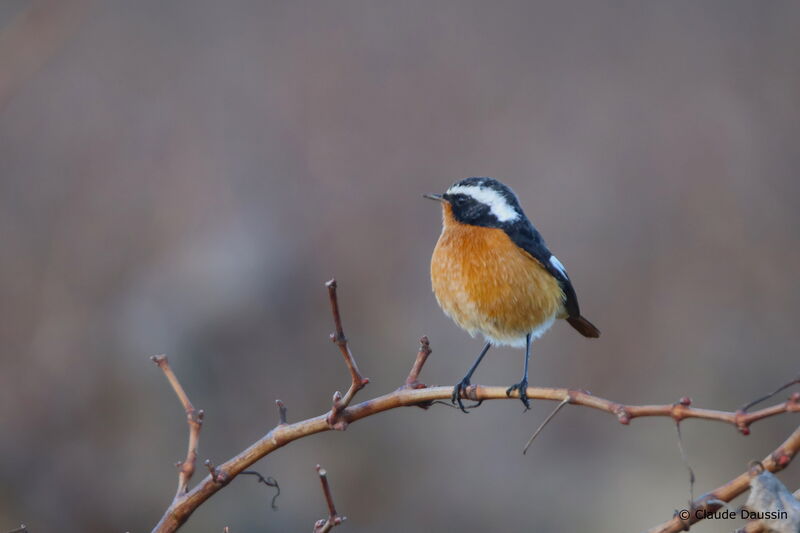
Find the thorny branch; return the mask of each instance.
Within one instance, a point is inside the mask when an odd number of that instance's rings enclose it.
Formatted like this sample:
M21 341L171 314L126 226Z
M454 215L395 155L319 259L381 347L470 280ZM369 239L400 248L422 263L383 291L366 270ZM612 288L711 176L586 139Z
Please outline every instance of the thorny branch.
M328 509L328 517L317 521L314 526L313 533L326 533L346 520L346 517L338 514L335 508L327 476L326 470L317 464L316 469L320 478L322 488Z
M341 351L352 378L350 389L344 397L337 393L331 412L290 424L286 423L283 403L279 402L280 423L246 449L217 467L207 463L210 474L187 492L178 494L155 527L153 533L173 532L180 528L197 508L236 477L260 459L295 440L334 429L344 429L353 422L389 410L406 406L424 406L436 401L451 399L453 386L426 387L418 382L419 375L430 352L428 338L422 337L416 360L403 386L393 392L350 406L351 398L369 381L361 376L343 332L336 293L335 280L327 282L336 331L331 337ZM733 425L744 435L750 434L750 425L762 419L783 413L800 412L800 393L793 393L786 401L752 412L742 409L732 412L691 407L691 399L685 397L672 404L656 405L626 405L596 396L587 391L562 388L528 387L527 394L529 398L583 406L612 414L622 425L627 425L636 417L668 417L677 422L691 418L717 421ZM719 502L728 501L748 488L749 476L745 473L723 486L695 501L695 505L705 505L711 508ZM763 462L766 469L776 471L788 465L800 447L800 426L788 440ZM473 401L514 399L518 397L518 391L508 397L505 387L472 385L462 394ZM685 525L674 519L651 532L680 531Z

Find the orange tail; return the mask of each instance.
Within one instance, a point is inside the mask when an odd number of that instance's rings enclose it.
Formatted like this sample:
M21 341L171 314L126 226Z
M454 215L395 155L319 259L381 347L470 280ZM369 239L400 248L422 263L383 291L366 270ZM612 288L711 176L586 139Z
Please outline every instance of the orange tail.
M595 326L582 316L576 317L568 317L567 320L570 325L585 337L592 338L598 338L600 335L600 331Z

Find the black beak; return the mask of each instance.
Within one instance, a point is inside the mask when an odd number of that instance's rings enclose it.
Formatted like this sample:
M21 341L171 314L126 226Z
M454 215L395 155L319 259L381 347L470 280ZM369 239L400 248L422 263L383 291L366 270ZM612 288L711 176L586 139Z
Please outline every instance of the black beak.
M422 196L429 199L438 201L443 202L444 200L442 194L428 193L427 194L423 194Z

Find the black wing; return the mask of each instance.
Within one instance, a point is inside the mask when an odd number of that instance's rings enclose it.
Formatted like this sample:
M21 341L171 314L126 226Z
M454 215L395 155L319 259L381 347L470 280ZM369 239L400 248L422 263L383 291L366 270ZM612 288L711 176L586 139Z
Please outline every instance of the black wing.
M577 297L574 289L565 269L558 259L550 252L540 234L527 219L523 219L512 226L503 229L515 244L526 251L532 256L558 281L565 296L565 308L569 317L580 318L580 312Z

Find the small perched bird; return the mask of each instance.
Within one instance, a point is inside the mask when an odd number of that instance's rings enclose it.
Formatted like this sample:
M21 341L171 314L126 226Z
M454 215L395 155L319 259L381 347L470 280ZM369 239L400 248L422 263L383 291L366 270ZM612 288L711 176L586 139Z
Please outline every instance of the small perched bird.
M454 183L444 194L427 194L423 196L442 202L443 228L433 253L431 264L432 287L440 307L459 326L471 334L481 333L487 340L478 357L465 376L454 388L452 402L467 413L461 398L474 372L492 345L505 345L525 348L523 380L507 389L508 396L516 390L525 407L530 408L527 393L529 360L532 341L546 332L557 318L563 318L584 337L598 338L601 332L581 315L575 291L563 265L549 250L541 236L524 213L514 192L508 187L495 179L484 177L471 177Z

